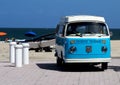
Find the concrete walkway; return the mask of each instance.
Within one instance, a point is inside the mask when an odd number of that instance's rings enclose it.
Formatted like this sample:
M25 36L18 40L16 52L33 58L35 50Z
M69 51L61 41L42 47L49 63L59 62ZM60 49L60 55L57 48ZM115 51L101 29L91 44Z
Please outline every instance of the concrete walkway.
M103 71L100 69L100 65L96 66L89 66L73 65L69 65L64 68L62 67L57 67L56 64L56 60L54 56L54 52L38 52L30 51L30 64L28 65L24 65L23 67L19 68L14 67L14 64L9 63L9 52L8 47L9 49L9 44L1 44L0 52L0 85L120 85L120 41L111 41L111 51L112 61L110 62L107 70Z
M109 63L109 66L107 70L103 71L98 67L100 66L94 67L84 66L84 67L79 65L75 66L76 65L69 65L65 68L60 67L62 68L56 66L55 61L56 60L44 60L37 62L39 61L33 61L28 65L23 66L22 68L17 68L13 66L15 65L8 63L10 62L4 61L0 62L0 85L120 85L120 59L112 59L112 61L113 62Z

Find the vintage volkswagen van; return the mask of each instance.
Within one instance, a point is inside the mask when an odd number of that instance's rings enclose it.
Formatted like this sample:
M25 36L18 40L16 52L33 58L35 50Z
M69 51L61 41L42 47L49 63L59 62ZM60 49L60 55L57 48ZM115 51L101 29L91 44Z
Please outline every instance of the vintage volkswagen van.
M56 40L55 55L57 58L57 65L59 66L65 63L84 63L97 64L101 64L102 69L107 69L108 63L109 61L110 63L111 58L110 51L111 53L110 42L110 35L108 27L105 21L104 17L97 16L79 15L77 16L66 16L62 18L57 26L56 31Z

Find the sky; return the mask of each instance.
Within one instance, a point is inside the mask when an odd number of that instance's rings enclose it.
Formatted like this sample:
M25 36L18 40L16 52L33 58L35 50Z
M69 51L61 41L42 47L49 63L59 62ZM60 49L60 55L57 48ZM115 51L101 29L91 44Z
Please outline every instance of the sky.
M61 17L71 15L92 15L101 16L105 17L107 23L110 28L120 28L120 9L119 11L120 5L120 0L0 0L0 27L4 27L23 28L55 28Z

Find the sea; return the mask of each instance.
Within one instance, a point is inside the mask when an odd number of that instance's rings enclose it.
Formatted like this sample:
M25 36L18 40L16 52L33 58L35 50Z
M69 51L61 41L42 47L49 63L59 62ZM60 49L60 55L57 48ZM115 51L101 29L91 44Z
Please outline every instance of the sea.
M5 32L8 34L4 36L0 36L0 41L3 41L7 39L14 39L12 38L17 39L29 39L37 37L48 34L54 33L55 32L55 28L0 28L0 32ZM31 31L35 33L37 35L33 37L25 36L25 33L30 32L31 32Z
M25 33L31 31L36 33L36 34L35 38L36 37L43 35L50 34L55 32L55 28L0 28L0 32L5 32L8 34L4 36L0 36L0 41L3 41L7 39L14 39L12 38L17 39L28 39L33 38L35 37L31 37L25 36ZM110 28L110 32L112 32L111 40L120 40L120 28Z

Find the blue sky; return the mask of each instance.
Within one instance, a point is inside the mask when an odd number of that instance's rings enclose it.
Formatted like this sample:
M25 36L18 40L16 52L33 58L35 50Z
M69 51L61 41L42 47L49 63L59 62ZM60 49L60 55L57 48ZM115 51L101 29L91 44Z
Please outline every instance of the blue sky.
M59 21L60 17L68 15L96 15L105 17L106 21L108 24L110 28L119 28L120 26L120 9L119 11L120 5L120 0L0 0L0 27L16 27L33 28L31 27L39 28L43 27L48 28L52 28L56 27L56 25Z

